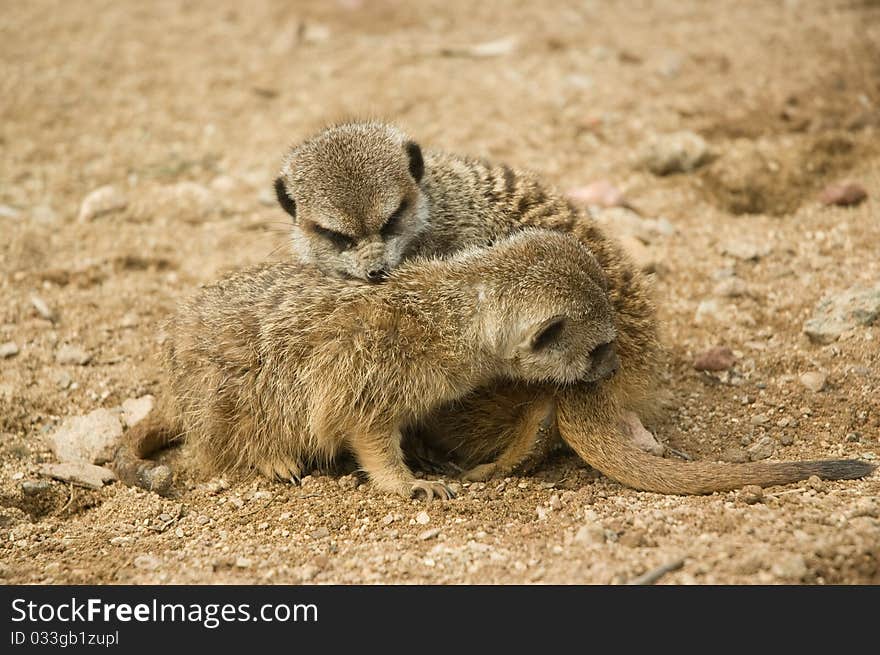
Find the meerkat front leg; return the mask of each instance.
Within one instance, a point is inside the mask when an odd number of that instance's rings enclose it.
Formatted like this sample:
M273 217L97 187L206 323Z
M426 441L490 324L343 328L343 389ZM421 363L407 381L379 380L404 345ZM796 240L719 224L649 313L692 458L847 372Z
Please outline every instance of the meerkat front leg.
M300 484L302 476L302 466L300 462L293 458L285 456L274 456L264 460L258 464L258 468L263 476L271 480L282 480L296 485Z
M398 428L390 431L357 430L352 435L350 445L362 469L366 471L373 483L384 491L401 495L406 498L410 498L421 492L429 503L435 496L444 500L454 498L454 492L442 482L416 479L405 464L403 452L400 445L402 436Z
M508 440L504 449L494 461L478 465L467 471L461 476L464 481L483 481L495 476L503 475L511 471L537 449L542 441L551 438L556 419L554 399L552 397L533 403L511 430L513 439Z

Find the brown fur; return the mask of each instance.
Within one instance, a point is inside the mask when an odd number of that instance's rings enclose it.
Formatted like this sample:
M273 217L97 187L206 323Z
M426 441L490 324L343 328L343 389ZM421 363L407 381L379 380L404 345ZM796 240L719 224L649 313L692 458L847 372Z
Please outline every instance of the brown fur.
M593 253L604 271L614 312L620 370L614 378L598 385L579 386L558 395L553 387L498 382L436 412L415 439L472 469L464 475L473 479L506 472L531 455L547 450L535 447L539 432L527 437L552 409L552 398L559 399L559 434L583 459L611 477L633 487L676 493L697 493L747 484L765 485L805 478L817 472L812 464L687 465L651 457L622 442L616 426L622 411L653 412L660 355L655 308L645 279L615 242L607 237L592 218L580 212L555 191L527 172L441 152L423 153L399 128L379 123L351 123L328 128L289 152L276 185L281 203L293 216L292 237L295 253L301 260L315 263L328 273L368 279L367 270L388 270L414 255L443 256L534 226L572 234ZM827 477L857 477L871 470L864 463L851 462L841 467L820 467ZM325 231L347 234L347 248L336 248ZM415 152L423 164L423 174L412 174ZM539 252L524 255L537 264ZM393 216L394 230L382 229Z
M489 248L465 250L446 260L416 260L398 267L384 285L369 285L326 276L315 269L293 264L264 265L235 274L201 290L194 299L183 305L168 325L165 352L168 391L161 414L132 431L129 447L120 452L120 475L141 469L130 462L132 451L141 457L173 435L184 435L189 448L207 471L259 472L270 478L296 479L311 466L329 462L345 451L351 452L379 489L408 496L415 491L450 496L444 484L415 479L405 464L400 446L403 430L414 429L439 405L454 401L499 378L557 385L581 379L602 378L613 372L614 356L603 346L615 339L611 308L603 289L603 274L589 252L574 239L557 233L534 230L510 237ZM525 254L541 253L540 262L531 262Z

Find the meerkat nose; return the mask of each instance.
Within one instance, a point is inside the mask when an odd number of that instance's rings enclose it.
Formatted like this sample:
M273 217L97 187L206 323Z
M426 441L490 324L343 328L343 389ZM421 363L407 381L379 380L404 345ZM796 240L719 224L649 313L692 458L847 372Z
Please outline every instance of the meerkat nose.
M388 276L388 272L383 268L378 268L367 271L367 279L371 282L381 282Z
M593 372L603 378L612 376L618 369L620 365L615 346L613 342L607 342L596 347L590 354Z

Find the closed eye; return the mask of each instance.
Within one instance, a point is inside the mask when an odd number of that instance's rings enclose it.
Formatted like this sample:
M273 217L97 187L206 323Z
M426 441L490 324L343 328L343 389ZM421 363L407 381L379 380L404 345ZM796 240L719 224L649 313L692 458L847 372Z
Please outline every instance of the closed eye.
M382 237L385 238L398 232L400 221L403 215L406 211L408 207L408 203L407 199L403 199L398 207L387 220L380 230Z
M354 246L355 240L348 236L332 230L328 229L314 223L312 227L315 232L332 243L339 250L347 250Z

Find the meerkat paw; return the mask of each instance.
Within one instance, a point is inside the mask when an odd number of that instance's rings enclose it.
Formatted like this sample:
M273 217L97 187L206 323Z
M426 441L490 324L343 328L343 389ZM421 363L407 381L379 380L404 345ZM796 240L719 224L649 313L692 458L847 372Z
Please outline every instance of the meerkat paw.
M498 473L500 473L498 465L496 461L476 466L463 473L462 480L470 482L475 482L488 480Z
M631 411L627 411L622 414L619 425L624 438L628 440L641 449L653 455L662 456L665 452L665 447L657 441L653 434L644 427L638 415Z
M282 457L264 462L258 467L262 475L267 478L274 481L279 480L292 483L296 485L300 484L302 467L299 462L294 459Z
M414 497L421 493L424 494L426 502L431 502L435 496L439 499L444 500L449 500L455 497L455 493L445 483L437 481L421 480L417 480L411 484L407 494L404 494L408 497Z

